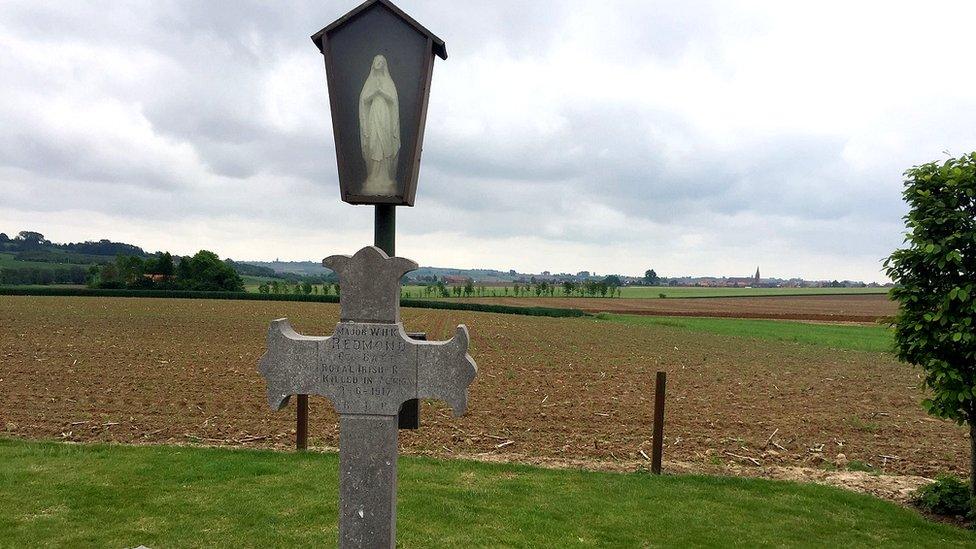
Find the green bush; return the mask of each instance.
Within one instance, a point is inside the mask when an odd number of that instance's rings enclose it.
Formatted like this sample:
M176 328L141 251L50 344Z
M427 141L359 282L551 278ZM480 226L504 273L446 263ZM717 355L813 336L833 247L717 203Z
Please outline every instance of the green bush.
M949 475L941 475L932 483L917 490L914 503L923 509L936 514L948 516L965 516L970 514L972 509L971 496L968 485L957 477Z
M906 232L904 247L893 252L885 262L886 273L896 285L889 294L900 306L894 325L897 358L922 369L928 396L921 404L934 416L970 425L971 458L976 456L976 320L976 216L976 152L940 163L929 163L907 170L903 195L910 212L905 216ZM976 471L970 471L970 490L976 492Z

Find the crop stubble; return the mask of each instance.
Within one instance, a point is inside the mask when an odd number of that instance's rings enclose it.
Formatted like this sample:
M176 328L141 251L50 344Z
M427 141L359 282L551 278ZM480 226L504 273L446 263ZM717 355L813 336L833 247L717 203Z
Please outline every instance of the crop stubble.
M472 354L480 366L466 417L452 418L444 405L424 403L420 431L401 431L402 448L408 453L550 462L636 465L649 455L655 370L668 371L665 459L709 465L752 458L765 465L817 466L841 453L889 472L928 475L947 470L965 471L968 447L962 428L928 417L918 404L924 393L916 370L897 363L893 356L688 332L664 326L632 326L579 319L557 319L456 311L404 309L404 323L409 331L427 331L431 339L449 338L456 323L467 323L472 333ZM2 297L0 301L0 436L136 443L194 443L284 448L293 445L294 408L274 413L267 406L264 381L256 370L270 319L287 316L301 333L330 334L339 314L337 305L309 303L126 298ZM313 445L335 447L338 439L337 419L326 400L312 396L310 431Z

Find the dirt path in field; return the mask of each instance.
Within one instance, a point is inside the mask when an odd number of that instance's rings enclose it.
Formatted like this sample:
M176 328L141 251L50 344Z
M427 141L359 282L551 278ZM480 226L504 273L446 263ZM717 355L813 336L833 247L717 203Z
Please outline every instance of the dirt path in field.
M871 323L896 313L898 307L886 295L870 294L866 295L788 296L714 298L669 298L665 299L643 298L545 298L521 297L453 298L452 301L540 307L573 308L593 313L603 312L663 316L691 316L772 319Z
M779 468L833 469L840 458L889 474L931 477L942 472L966 473L968 448L966 429L927 416L919 404L924 394L917 371L887 355L689 332L667 326L632 326L579 319L557 319L455 311L404 309L407 330L428 332L433 340L449 337L457 323L467 323L472 333L472 354L479 363L479 375L471 389L469 413L457 419L440 403L423 403L421 431L401 432L404 453L534 462L609 464L636 468L650 453L654 371L668 371L665 461L761 476ZM337 305L312 303L109 298L0 297L0 436L50 439L287 448L293 444L294 408L272 413L266 402L265 383L256 370L270 319L288 316L299 331L312 334L330 333L339 314ZM337 419L326 399L311 398L311 443L319 447L337 446Z

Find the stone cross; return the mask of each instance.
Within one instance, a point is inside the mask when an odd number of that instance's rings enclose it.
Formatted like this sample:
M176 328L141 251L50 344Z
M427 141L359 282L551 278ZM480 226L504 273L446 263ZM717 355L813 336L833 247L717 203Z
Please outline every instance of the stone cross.
M457 417L466 410L468 387L476 375L477 367L467 352L469 344L468 328L461 324L450 341L431 342L411 340L406 333L399 317L400 277L418 267L417 263L401 257L389 257L377 247L368 246L351 257L338 255L326 258L322 263L337 273L340 283L340 321L331 337L299 335L284 318L273 321L268 334L268 350L259 362L259 371L266 378L268 402L274 410L283 409L292 394L315 394L329 398L340 416L339 547L395 547L398 410L409 399L439 399L449 404Z

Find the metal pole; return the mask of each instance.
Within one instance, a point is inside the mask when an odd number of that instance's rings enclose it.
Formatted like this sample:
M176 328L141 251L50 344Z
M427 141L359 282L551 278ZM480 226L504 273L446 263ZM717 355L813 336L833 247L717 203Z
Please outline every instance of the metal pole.
M383 250L387 255L391 257L395 256L395 237L396 211L394 205L380 204L375 205L374 220L374 245Z
M374 208L374 245L382 250L390 257L395 257L395 243L396 209L395 205L377 204ZM411 399L403 404L398 415L398 429L419 429L419 400Z
M297 397L296 408L297 406L296 435L296 449L299 451L307 450L308 444L308 395L300 393Z
M664 414L666 383L666 372L658 371L656 377L655 401L654 410L652 452L652 458L651 469L653 474L661 474L663 446Z

